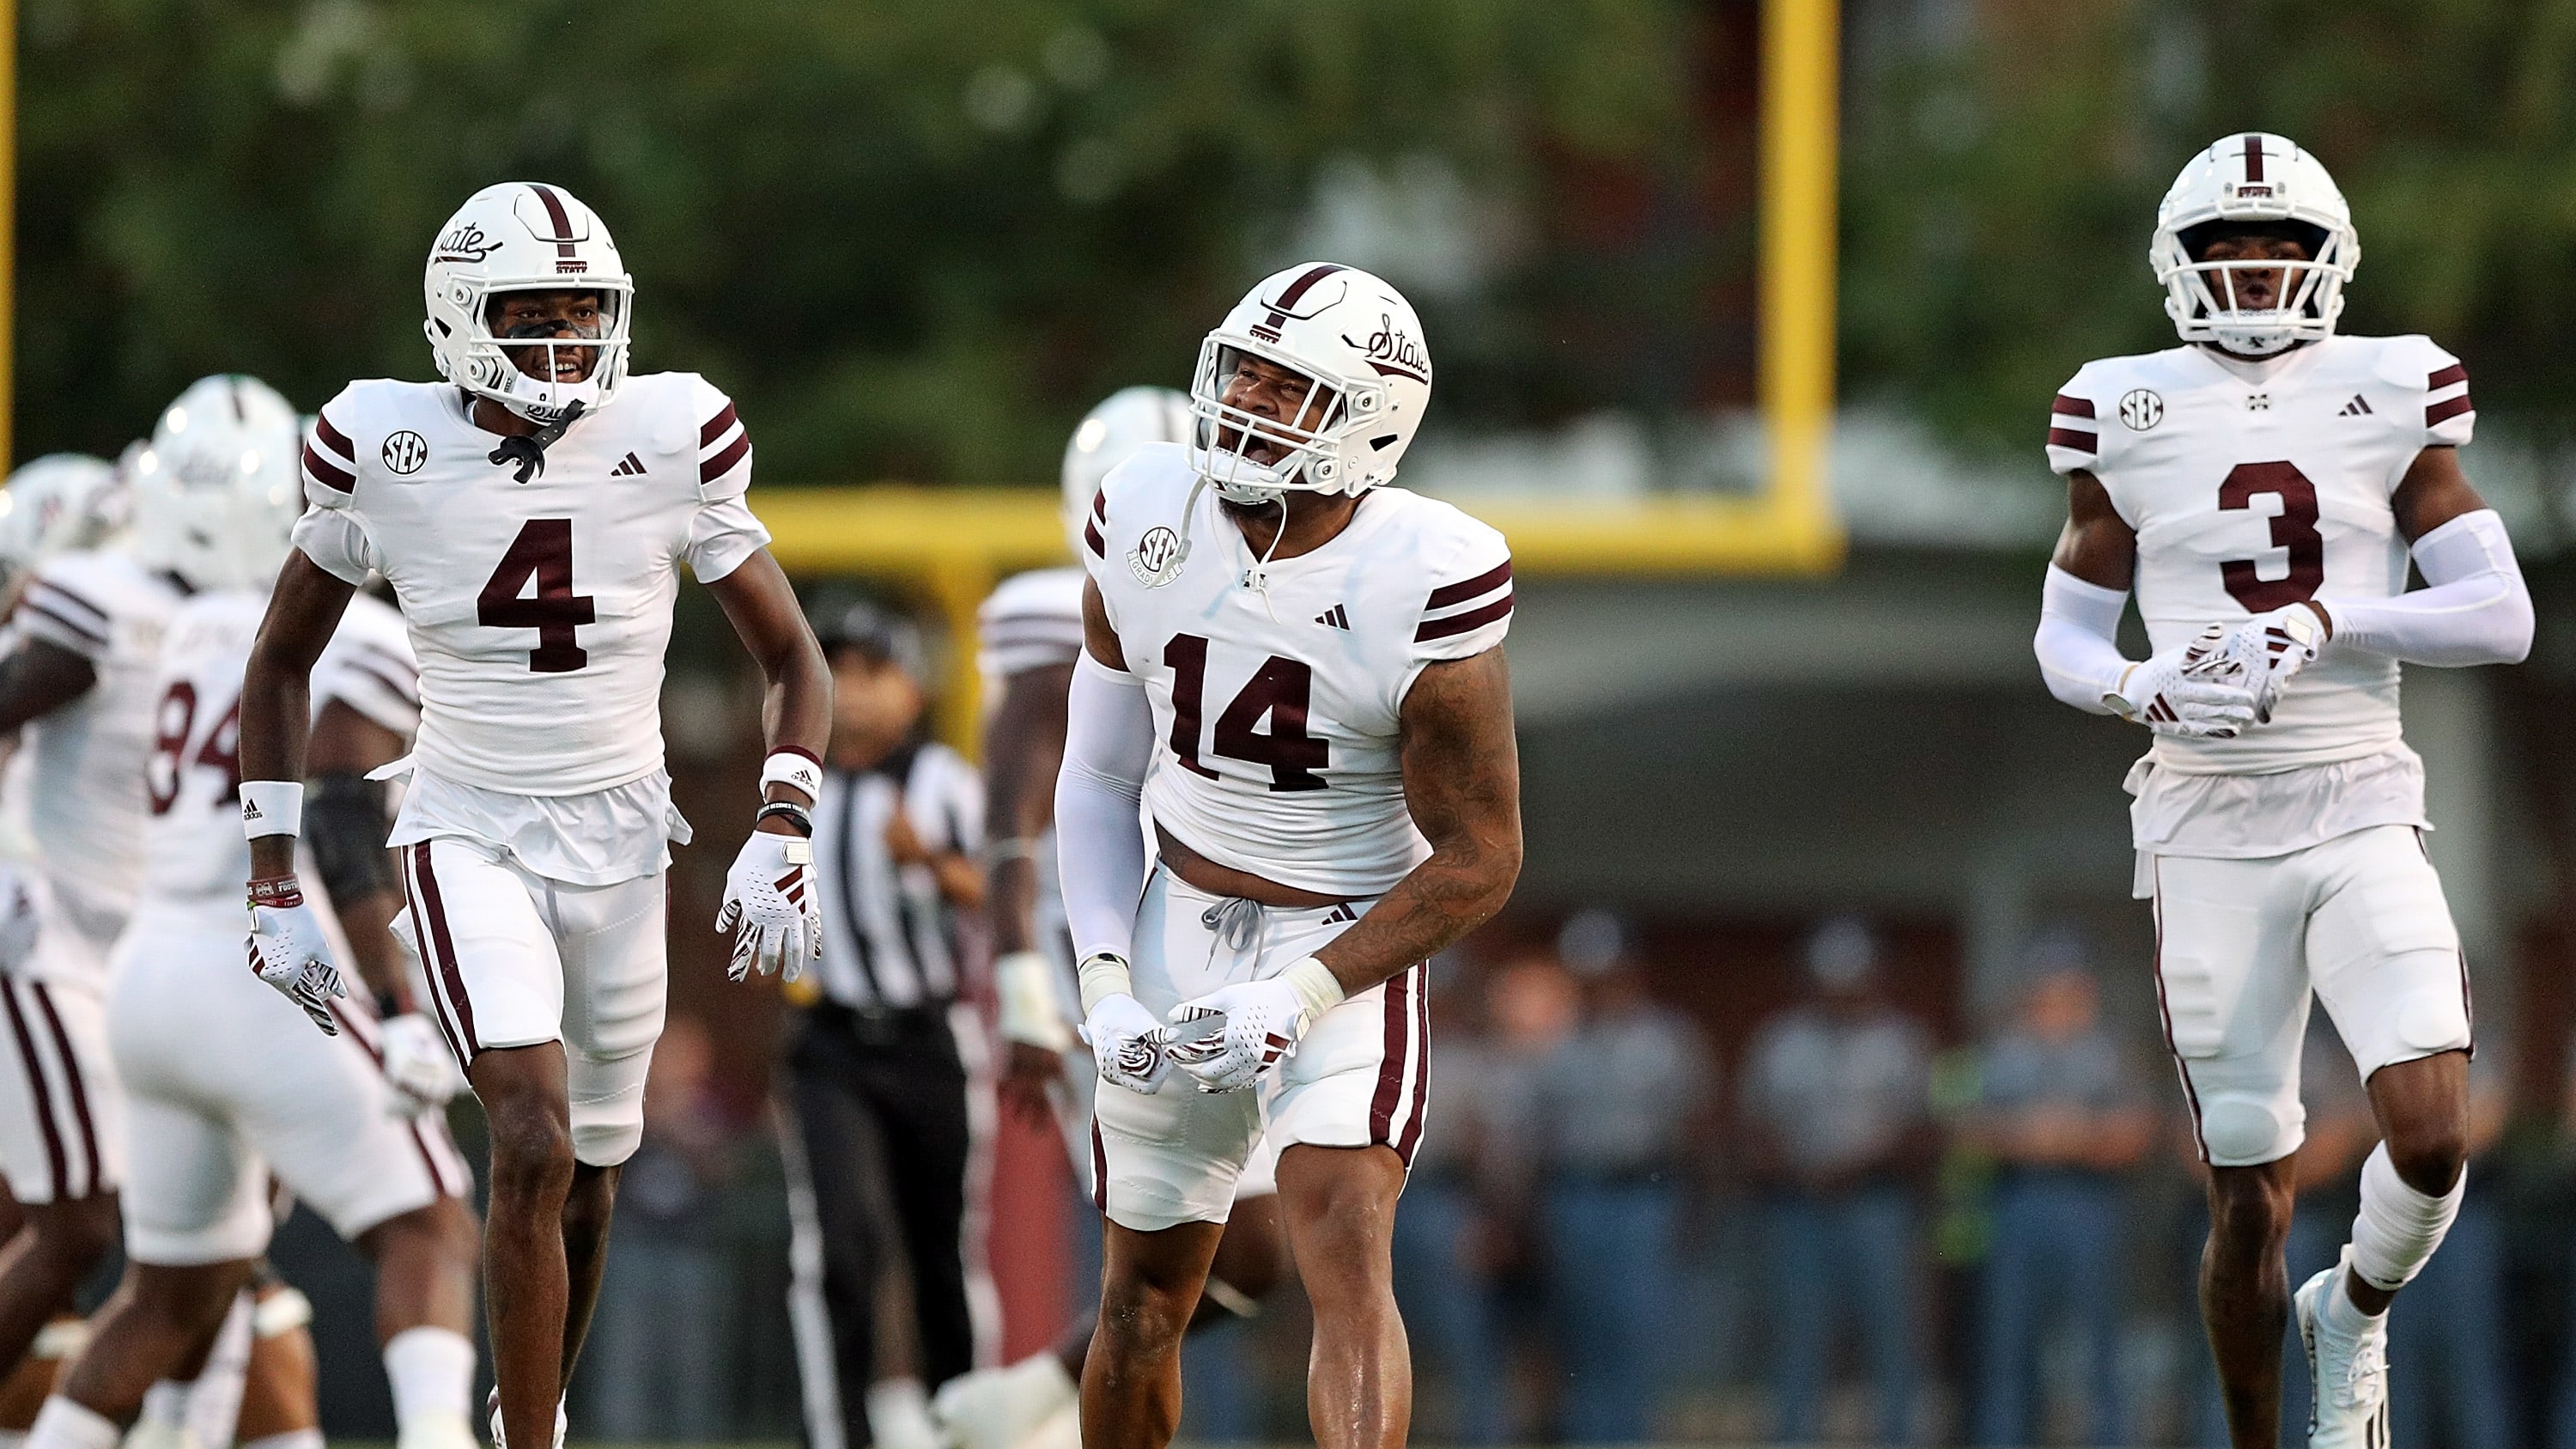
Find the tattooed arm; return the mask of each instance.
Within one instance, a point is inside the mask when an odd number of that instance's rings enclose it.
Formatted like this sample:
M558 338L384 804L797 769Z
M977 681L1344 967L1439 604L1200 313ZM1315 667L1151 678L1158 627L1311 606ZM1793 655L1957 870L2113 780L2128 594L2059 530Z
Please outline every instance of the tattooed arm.
M1497 912L1513 889L1522 861L1518 766L1507 665L1499 645L1467 659L1434 663L1422 671L1404 700L1400 716L1402 767L1408 807L1433 851L1350 928L1316 954L1348 992L1357 993L1444 949Z

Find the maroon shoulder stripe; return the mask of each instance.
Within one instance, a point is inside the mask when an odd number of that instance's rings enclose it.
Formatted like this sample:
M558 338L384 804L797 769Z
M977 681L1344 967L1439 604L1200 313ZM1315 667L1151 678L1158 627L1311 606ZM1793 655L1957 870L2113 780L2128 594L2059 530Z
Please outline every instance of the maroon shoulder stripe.
M17 995L18 981L0 979L0 1003L5 1003L10 1025L31 1090L35 1116L44 1141L54 1196L58 1201L68 1197L66 1152L54 1114L51 1093L35 1050L34 1040Z
M2425 412L2425 425L2429 427L2473 410L2473 405L2468 394L2464 392L2456 396L2427 406Z
M105 611L78 594L41 575L29 580L28 593L32 595L40 591L48 603L64 606L95 618L96 626L103 630L111 626L111 616Z
M1511 562L1507 557L1500 565L1474 578L1436 588L1429 595L1425 605L1425 610L1436 610L1467 602L1489 593L1512 578Z
M87 1197L99 1191L105 1184L97 1134L79 1061L47 987L42 981L34 981L31 986L59 1055L63 1074L89 1166L88 1188L79 1194L70 1193L58 1182L57 1197Z
M313 444L308 442L303 449L302 459L307 476L336 492L347 494L353 491L355 475L326 458Z
M2432 372L2428 375L2427 390L2437 390L2455 384L2467 382L2467 375L2464 365L2456 362L2446 367Z
M93 626L77 620L46 606L43 602L30 597L21 599L21 608L50 620L75 636L97 647L105 648L111 641L108 637Z
M746 431L736 436L732 444L701 463L701 483L710 483L725 476L749 454L751 446Z
M326 414L317 415L315 426L315 437L340 456L354 460L356 455L353 445L342 431L335 426Z
M2098 444L2098 434L2091 431L2058 427L2053 427L2048 430L2047 445L2073 449L2089 453L2096 452Z
M2258 183L2264 181L2264 157L2259 133L2248 133L2244 138L2244 148L2245 182Z
M737 423L738 417L735 405L729 401L718 413L702 425L700 443L701 448L711 446Z
M1106 510L1105 489L1096 490L1091 508L1091 513L1094 518L1102 522L1106 522Z
M2092 418L2096 416L2093 403L2088 399L2059 394L2054 399L2052 409L2054 413L2073 417Z
M1472 631L1511 613L1514 607L1513 597L1507 595L1496 601L1480 608L1442 619L1425 621L1418 627L1414 642L1424 643Z
M1084 535L1086 544L1094 555L1105 560L1105 541L1096 524L1086 524Z

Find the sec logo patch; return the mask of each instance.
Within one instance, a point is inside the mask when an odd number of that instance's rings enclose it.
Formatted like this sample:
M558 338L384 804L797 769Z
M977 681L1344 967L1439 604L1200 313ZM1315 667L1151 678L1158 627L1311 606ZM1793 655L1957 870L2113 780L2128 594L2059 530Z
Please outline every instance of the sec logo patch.
M1131 571L1144 587L1153 588L1168 584L1177 574L1188 550L1169 526L1156 526L1145 533L1127 558Z
M2164 406L2159 395L2150 389L2134 389L2124 395L2119 404L2119 415L2124 424L2133 431L2146 431L2158 425L2164 414Z
M425 439L417 432L405 430L390 435L382 445L381 457L384 464L393 474L406 476L417 472L426 462L428 451Z

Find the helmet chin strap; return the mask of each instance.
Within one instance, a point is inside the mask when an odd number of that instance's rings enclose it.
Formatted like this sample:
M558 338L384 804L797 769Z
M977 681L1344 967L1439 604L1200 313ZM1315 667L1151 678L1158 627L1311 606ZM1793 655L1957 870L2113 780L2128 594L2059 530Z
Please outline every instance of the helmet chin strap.
M575 400L554 422L542 425L532 434L506 436L487 456L487 461L500 466L518 465L514 481L524 485L543 470L545 450L558 441L586 410L585 402Z

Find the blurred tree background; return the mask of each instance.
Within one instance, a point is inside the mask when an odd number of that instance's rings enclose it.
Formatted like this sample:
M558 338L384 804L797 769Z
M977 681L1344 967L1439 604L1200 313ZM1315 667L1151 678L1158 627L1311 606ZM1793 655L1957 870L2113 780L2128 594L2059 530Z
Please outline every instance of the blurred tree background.
M1547 365L1550 347L1605 355L1674 329L1715 264L1707 244L1635 248L1550 203L1563 188L1621 176L1646 198L1686 193L1702 163L1691 89L1707 26L1693 7L1652 0L765 0L24 0L18 451L115 451L191 378L216 369L260 373L310 409L352 375L434 376L420 331L419 268L436 225L476 187L513 176L564 183L606 216L638 281L637 365L706 371L739 397L771 481L1038 480L1051 476L1070 422L1109 389L1141 380L1185 385L1198 337L1262 271L1367 233L1394 279L1420 291L1456 415L1563 414L1614 404L1632 385L1622 368Z

